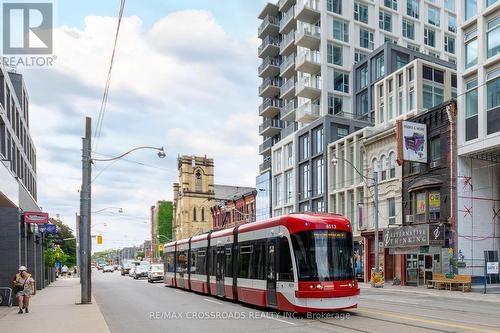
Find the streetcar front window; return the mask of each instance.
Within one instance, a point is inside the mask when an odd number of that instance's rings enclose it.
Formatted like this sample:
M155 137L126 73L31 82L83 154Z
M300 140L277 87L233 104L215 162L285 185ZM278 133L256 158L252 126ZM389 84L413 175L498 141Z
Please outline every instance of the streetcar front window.
M299 281L331 281L354 280L353 249L352 234L344 231L326 230L310 230L290 235L291 236L298 272Z

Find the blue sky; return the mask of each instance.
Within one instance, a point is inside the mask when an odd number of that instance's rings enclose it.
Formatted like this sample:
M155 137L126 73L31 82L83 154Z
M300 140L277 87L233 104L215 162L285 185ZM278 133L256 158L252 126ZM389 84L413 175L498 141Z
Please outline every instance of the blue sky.
M265 1L186 1L128 0L117 50L107 111L97 152L114 157L133 147L145 145L165 146L168 157L160 161L152 151L138 152L112 165L95 163L94 175L105 169L93 183L93 211L108 207L122 207L124 212L120 214L112 210L93 216L93 234L103 234L104 246L94 245L94 250L138 244L148 238L150 206L158 200L172 199L172 183L177 181L176 159L179 154L206 155L215 158L215 183L246 186L254 186L260 160L258 153L258 106L257 47L259 42L256 35L258 24L257 16ZM58 0L56 8L56 28L54 34L54 52L57 56L56 66L49 69L31 69L23 72L30 97L31 131L37 148L39 204L54 217L57 213L69 226L74 226L74 217L79 208L79 190L81 179L81 140L85 116L91 116L96 123L114 37L119 0Z

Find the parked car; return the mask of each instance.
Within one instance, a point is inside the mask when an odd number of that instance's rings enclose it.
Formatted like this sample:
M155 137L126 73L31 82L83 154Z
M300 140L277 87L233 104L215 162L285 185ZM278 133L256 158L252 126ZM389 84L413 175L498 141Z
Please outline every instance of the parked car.
M133 274L134 279L138 279L142 277L147 277L148 275L149 265L150 264L141 262L140 264L135 267L134 274Z
M102 270L104 272L102 273L110 272L114 272L114 267L110 265L105 265Z
M129 277L130 277L134 278L135 274L136 267L137 267L136 265L132 265L129 270L129 274L128 272Z
M148 276L148 282L153 283L154 281L163 280L164 278L164 268L163 264L151 264L149 268L147 278Z

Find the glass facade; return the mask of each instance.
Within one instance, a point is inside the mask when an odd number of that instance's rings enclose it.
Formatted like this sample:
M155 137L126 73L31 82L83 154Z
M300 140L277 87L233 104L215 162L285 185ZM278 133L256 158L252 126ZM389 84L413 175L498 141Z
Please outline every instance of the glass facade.
M267 219L271 217L271 173L272 172L268 171L256 177L256 188L257 192L256 199L256 220L259 221Z

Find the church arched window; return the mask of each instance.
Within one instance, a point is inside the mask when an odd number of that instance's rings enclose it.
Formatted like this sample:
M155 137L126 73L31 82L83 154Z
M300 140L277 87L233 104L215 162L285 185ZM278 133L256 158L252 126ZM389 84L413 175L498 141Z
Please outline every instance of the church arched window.
M200 170L197 170L195 174L195 191L197 192L201 192L202 190L202 175Z
M193 208L193 221L197 221L197 215L196 208Z

